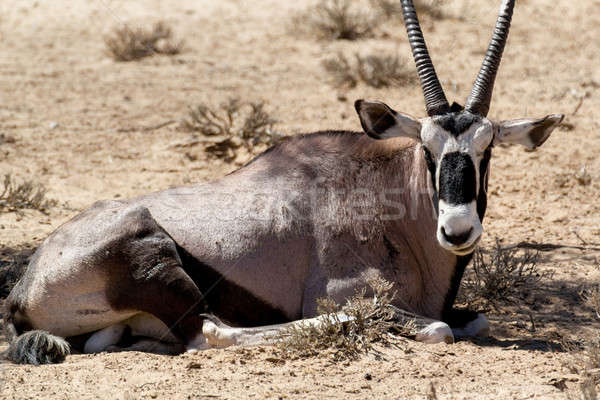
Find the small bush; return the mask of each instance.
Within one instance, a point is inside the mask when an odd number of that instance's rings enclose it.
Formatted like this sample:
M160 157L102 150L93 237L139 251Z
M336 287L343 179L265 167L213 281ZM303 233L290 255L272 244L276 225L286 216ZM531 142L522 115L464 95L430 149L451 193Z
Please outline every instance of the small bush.
M172 38L172 29L163 22L158 22L150 28L132 28L127 25L123 25L114 29L111 35L105 37L105 42L111 56L117 61L133 61L156 54L161 54L172 55L179 54L183 45L183 41L174 41Z
M318 299L318 313L324 317L320 325L294 325L285 331L277 343L277 348L288 356L305 358L322 355L323 350L332 350L334 360L356 359L361 354L371 351L374 343L388 344L390 330L408 336L416 334L411 320L399 323L391 303L395 297L395 293L391 293L392 283L379 279L368 282L374 294L372 298L365 298L366 290L358 291L342 308L331 299Z
M339 53L336 57L324 60L322 64L325 70L329 73L332 78L332 83L337 86L355 87L359 82L363 82L368 85L376 88L414 84L416 80L415 72L406 66L406 62L397 56L373 54L365 56L355 55L355 62L353 65L343 54Z
M278 143L282 137L273 128L277 121L265 110L263 102L252 102L246 103L237 98L233 98L221 104L219 108L212 108L204 104L199 105L190 109L188 117L182 121L182 126L185 130L199 133L204 136L205 150L214 156L229 161L235 160L237 149L244 148L251 154L255 147L261 145L269 146Z
M370 36L372 35L375 19L367 13L357 10L352 6L353 0L321 0L317 5L296 17L293 22L294 30L298 27L307 26L311 32L324 39L341 40L354 40Z
M30 257L33 253L33 249L28 248L22 249L5 248L0 251L0 298L6 298L16 283L21 277L25 271Z
M399 17L402 18L402 6L400 0L370 0L371 5L380 12L380 14L387 18ZM444 16L440 9L440 6L445 0L414 0L414 4L418 14L421 15L427 15L435 19L442 19Z
M46 188L40 184L36 184L31 181L27 181L17 184L9 173L4 178L2 191L0 193L0 210L11 211L19 211L23 209L35 209L47 214L49 208L57 204L56 200L46 199Z
M503 249L500 244L496 243L495 247L488 253L478 248L473 255L472 269L468 271L462 282L459 301L467 303L472 306L491 306L497 310L499 304L513 304L517 303L538 286L543 279L550 278L554 275L550 272L543 272L538 269L539 253L530 250L508 249Z
M579 337L575 340L567 340L563 342L563 348L572 355L571 359L565 366L573 373L579 374L582 378L579 387L583 399L588 400L596 400L598 397L596 387L600 382L600 331L595 328L591 334L587 333L582 337ZM581 295L584 305L593 309L596 320L600 320L600 285L597 284L584 291Z

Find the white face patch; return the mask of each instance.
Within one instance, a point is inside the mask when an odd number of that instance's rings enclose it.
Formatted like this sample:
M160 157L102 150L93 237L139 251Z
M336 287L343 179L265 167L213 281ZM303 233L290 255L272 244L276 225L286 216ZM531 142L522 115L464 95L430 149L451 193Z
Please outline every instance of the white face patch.
M475 196L471 196L467 199L461 200L461 195L451 196L450 202L446 202L441 195L438 205L438 220L437 239L441 246L458 255L465 255L471 253L479 240L483 230L477 210L477 199L480 189L480 164L486 150L492 142L494 134L492 123L485 118L475 121L461 133L448 131L432 118L427 118L422 121L421 139L424 147L430 152L435 164L435 179L437 191L441 189L442 161L446 155L461 157L474 167L474 178L472 172L466 177L462 177L468 181L456 180L464 185L471 184L470 193L474 190ZM454 171L443 171L447 181L448 175L452 175ZM455 174L463 174L458 169ZM448 190L447 186L443 189Z
M465 255L471 253L475 248L483 231L483 227L478 216L476 200L466 204L454 205L446 204L443 200L439 200L439 208L437 238L441 246L453 252L458 255Z

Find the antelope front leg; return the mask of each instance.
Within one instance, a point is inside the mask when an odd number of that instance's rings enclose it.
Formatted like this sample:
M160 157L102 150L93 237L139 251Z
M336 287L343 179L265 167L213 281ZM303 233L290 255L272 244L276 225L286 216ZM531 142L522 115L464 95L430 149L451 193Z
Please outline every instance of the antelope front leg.
M283 338L287 330L294 327L300 328L311 326L317 326L323 323L326 318L332 318L331 316L323 315L314 318L298 320L292 322L280 324L257 327L246 328L232 327L227 325L211 314L201 314L204 319L202 329L202 333L206 339L208 346L212 348L221 348L234 345L249 346L271 344ZM351 319L345 313L338 313L335 317L335 322L344 323Z
M399 324L403 325L409 323L414 324L416 331L415 340L424 343L432 344L445 342L450 344L454 342L454 336L453 331L447 323L437 320L429 318L392 306L394 313L394 318Z
M460 337L488 337L490 330L490 325L484 314L469 310L453 309L444 314L443 320L449 324L455 336Z
M347 314L340 312L334 316L322 315L314 318L299 320L283 324L249 328L239 328L226 325L213 315L203 314L204 321L202 331L209 347L214 348L220 348L235 345L247 346L271 344L281 339L287 330L292 327L302 328L308 326L317 326L324 323L326 318L333 318L338 323L344 323L352 320ZM444 322L424 317L394 307L394 321L400 325L413 324L416 328L415 340L430 344L443 342L448 343L454 343L454 335L449 325Z

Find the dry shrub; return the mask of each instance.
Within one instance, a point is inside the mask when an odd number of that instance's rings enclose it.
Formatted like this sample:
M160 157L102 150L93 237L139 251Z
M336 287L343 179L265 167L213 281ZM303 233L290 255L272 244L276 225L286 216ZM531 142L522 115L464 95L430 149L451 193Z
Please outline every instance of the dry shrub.
M172 31L170 27L163 22L157 22L150 28L145 28L141 27L133 28L125 24L115 28L111 34L105 38L106 45L112 57L117 61L133 61L156 54L161 54L172 55L179 54L183 45L183 41L175 41L172 37Z
M355 40L372 35L375 19L368 13L358 10L355 2L351 0L320 0L318 4L305 12L298 15L294 18L293 23L294 29L305 26L309 28L311 32L324 39L341 40Z
M444 0L414 0L413 2L419 15L426 15L436 19L441 19L445 17L440 8ZM386 18L391 18L399 16L402 17L402 6L400 0L370 0L371 5L380 12L380 14Z
M373 293L373 298L366 298L366 289L357 292L344 306L340 306L330 299L318 299L318 312L323 318L321 323L317 325L304 324L291 326L281 336L276 347L287 356L295 358L302 358L318 356L325 353L332 354L333 359L337 361L349 359L357 359L360 355L373 350L373 343L379 343L385 345L389 344L390 332L410 336L415 335L414 321L399 319L392 304L395 294L391 292L392 284L382 279L374 279L369 281L369 285Z
M332 78L332 83L337 86L355 87L359 82L363 82L368 85L376 88L414 84L416 80L415 72L406 66L406 61L394 55L389 55L373 54L365 56L355 55L355 61L353 65L343 54L338 53L336 57L327 59L322 62L324 69L329 73Z
M600 382L600 331L596 329L591 335L588 334L576 340L565 340L562 345L565 350L569 352L572 356L566 367L573 373L579 374L581 377L580 387L581 397L585 400L597 400L598 397L596 387ZM584 305L592 309L597 320L600 320L600 284L596 284L581 293L581 297L583 301Z
M24 249L19 249L8 248L0 250L0 298L6 298L16 283L21 277L25 271L30 257L33 253L33 249L28 248Z
M540 271L537 264L539 260L539 252L527 249L521 250L516 248L504 249L498 242L489 252L478 248L473 255L472 269L468 271L461 284L460 301L472 306L487 307L491 306L498 311L500 304L515 304L527 297L529 293L538 287L540 282L544 279L552 277L552 272L544 272Z
M46 188L41 184L36 184L31 181L27 181L17 184L10 174L6 174L4 178L2 192L0 192L0 211L19 212L23 209L35 209L47 214L49 209L57 204L56 200L46 199Z
M584 301L585 305L593 309L597 318L600 319L600 285L595 285L581 294L582 298ZM600 368L600 362L599 365Z
M263 102L243 102L237 98L232 98L215 108L211 108L204 103L190 109L188 117L182 121L182 128L188 131L199 133L204 137L205 151L214 156L232 162L236 157L237 151L241 148L245 148L251 154L256 146L263 145L271 146L279 142L282 136L272 128L278 122L265 109Z

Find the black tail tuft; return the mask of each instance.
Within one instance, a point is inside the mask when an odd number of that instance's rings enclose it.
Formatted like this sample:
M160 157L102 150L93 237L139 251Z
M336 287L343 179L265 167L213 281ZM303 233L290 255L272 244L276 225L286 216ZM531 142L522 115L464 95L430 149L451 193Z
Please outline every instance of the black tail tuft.
M63 338L53 335L45 331L37 330L33 330L25 333L17 337L10 341L10 346L8 350L7 357L14 362L20 364L30 364L35 365L57 363L64 361L65 357L70 354L70 346Z

